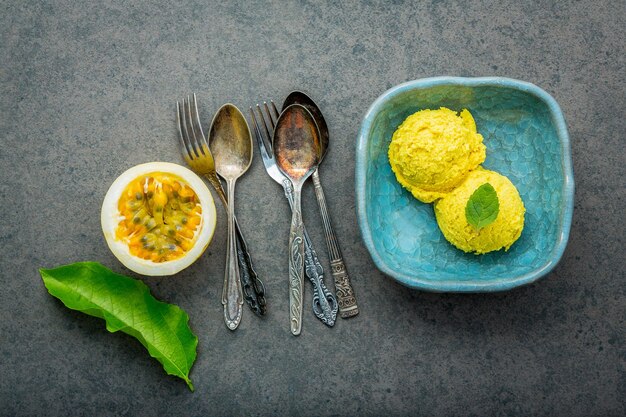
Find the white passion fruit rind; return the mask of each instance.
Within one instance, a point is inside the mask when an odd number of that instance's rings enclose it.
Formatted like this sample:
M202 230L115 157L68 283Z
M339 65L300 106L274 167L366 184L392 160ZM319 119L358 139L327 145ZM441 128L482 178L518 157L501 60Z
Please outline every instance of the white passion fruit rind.
M216 213L214 201L209 190L201 178L187 168L176 164L164 162L152 162L132 167L119 176L110 187L103 202L101 213L101 223L106 242L117 259L129 269L142 275L155 276L173 275L189 266L200 257L211 241L216 225Z

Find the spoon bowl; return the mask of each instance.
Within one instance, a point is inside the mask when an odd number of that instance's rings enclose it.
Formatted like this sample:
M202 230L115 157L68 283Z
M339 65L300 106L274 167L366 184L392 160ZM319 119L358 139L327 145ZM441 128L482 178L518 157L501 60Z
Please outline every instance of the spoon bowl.
M317 166L320 153L320 140L317 127L313 117L307 109L303 106L295 104L284 110L277 122L273 142L273 147L279 169L293 181L299 181L308 177Z
M282 109L283 111L289 106L293 104L298 104L303 106L310 112L314 119L318 129L320 141L319 163L321 163L328 150L329 140L329 130L324 118L319 108L311 98L303 92L299 91L292 91L286 98L283 103Z
M244 116L238 108L232 104L228 103L220 107L213 119L209 134L209 144L218 174L225 179L230 178L237 178L247 171L252 161L252 137L247 123Z

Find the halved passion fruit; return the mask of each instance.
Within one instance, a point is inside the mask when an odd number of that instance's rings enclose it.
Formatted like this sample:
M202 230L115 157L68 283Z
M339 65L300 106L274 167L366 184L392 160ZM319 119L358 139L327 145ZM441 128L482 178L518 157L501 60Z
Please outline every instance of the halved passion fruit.
M154 162L136 166L126 171L115 180L106 194L101 211L101 223L106 241L113 254L128 268L139 274L153 276L172 275L187 267L199 258L211 241L216 225L216 213L214 201L205 183L194 173L188 169L176 164L163 162Z

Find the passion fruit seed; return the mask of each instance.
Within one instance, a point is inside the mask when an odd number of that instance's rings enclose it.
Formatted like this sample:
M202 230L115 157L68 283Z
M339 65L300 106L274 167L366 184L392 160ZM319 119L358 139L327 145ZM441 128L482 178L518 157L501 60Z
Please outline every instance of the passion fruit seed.
M123 218L118 224L116 232L117 238L127 242L132 255L159 263L180 258L194 246L202 217L202 210L195 192L186 182L176 175L156 172L142 176L129 183L119 199L118 208Z

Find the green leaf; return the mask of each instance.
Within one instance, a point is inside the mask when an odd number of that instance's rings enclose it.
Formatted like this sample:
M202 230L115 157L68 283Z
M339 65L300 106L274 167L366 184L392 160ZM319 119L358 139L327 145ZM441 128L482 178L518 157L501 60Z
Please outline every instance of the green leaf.
M497 193L493 186L486 182L475 190L468 201L465 210L466 218L469 224L478 229L480 229L490 224L496 220L499 212L499 201Z
M117 274L96 262L80 262L56 268L39 270L45 285L51 295L61 300L68 308L80 311L86 314L104 319L109 332L121 331L138 339L151 355L161 363L168 374L180 377L186 382L190 390L194 389L188 375L196 357L197 338L188 326L189 316L177 306L158 301L151 295L148 287L141 281Z

